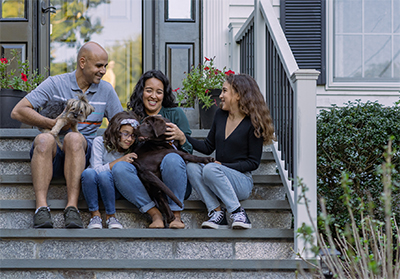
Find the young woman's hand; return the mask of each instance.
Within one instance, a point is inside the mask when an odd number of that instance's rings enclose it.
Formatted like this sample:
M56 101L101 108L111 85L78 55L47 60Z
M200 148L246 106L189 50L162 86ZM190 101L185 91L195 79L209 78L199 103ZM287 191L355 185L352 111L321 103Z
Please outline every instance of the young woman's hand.
M120 161L124 161L130 163L134 162L135 159L137 159L137 154L133 152L131 153L129 153L120 158Z
M167 129L165 133L168 137L167 136L166 140L174 140L179 141L179 144L182 145L186 142L186 138L185 134L181 131L177 125L171 122L167 123L166 122Z

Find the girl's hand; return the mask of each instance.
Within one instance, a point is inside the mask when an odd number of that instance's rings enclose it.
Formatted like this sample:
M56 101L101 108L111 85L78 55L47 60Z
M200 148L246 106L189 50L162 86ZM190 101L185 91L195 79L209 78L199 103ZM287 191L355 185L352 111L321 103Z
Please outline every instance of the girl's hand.
M182 145L186 142L186 138L185 134L181 131L177 125L171 122L167 123L166 122L167 129L165 133L168 137L167 136L166 140L174 140L179 141L179 144Z
M213 162L221 165L221 162L220 162L216 160Z
M137 154L132 152L133 153L129 153L120 158L120 161L124 161L130 163L134 162L135 159L137 159Z

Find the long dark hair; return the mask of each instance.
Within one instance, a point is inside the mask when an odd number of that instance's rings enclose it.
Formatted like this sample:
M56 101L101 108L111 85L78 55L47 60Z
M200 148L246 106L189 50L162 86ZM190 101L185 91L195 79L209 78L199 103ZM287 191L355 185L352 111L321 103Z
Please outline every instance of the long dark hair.
M135 119L139 121L138 117L134 112L130 111L123 111L114 115L110 121L108 126L103 134L104 144L105 147L108 152L117 151L118 151L118 145L119 147L118 141L120 137L119 133L121 126L121 121L125 119Z
M145 85L146 80L151 78L155 78L159 80L163 83L164 89L164 96L162 104L163 107L176 107L175 101L175 97L172 91L168 78L159 70L149 70L142 75L138 81L127 105L128 110L131 110L137 114L142 119L145 115L145 110L143 102L143 93Z
M246 74L240 74L236 75L229 75L226 80L239 95L239 99L238 103L239 109L245 115L250 117L253 126L255 130L254 133L257 138L263 137L263 142L266 144L271 144L273 139L275 139L274 132L274 128L272 120L269 109L261 93L258 85L256 81L250 76Z

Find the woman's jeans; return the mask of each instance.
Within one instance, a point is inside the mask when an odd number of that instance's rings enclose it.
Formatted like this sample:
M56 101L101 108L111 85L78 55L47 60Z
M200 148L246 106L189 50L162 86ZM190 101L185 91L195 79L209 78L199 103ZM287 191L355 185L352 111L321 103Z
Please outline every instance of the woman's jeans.
M123 197L138 207L140 212L144 213L155 206L155 204L148 194L144 186L138 177L136 168L132 164L125 162L118 162L113 166L112 171L116 187ZM168 153L163 159L160 166L162 180L167 187L171 190L182 204L184 199L187 186L187 180L186 165L183 159L177 153ZM168 197L168 203L172 211L183 211L180 207Z
M244 173L216 163L203 164L191 163L187 163L187 174L190 183L200 196L202 200L206 205L208 212L209 212L220 206L220 200L224 203L228 212L232 212L240 207L239 200L247 199L250 195L253 187L253 180L250 172Z
M115 206L115 200L120 198L120 194L115 187L112 173L108 171L103 171L98 174L94 169L89 169L84 170L81 176L82 191L86 201L88 205L89 211L92 212L99 210L98 195L99 191L101 196L105 209L107 215L115 214L116 211Z

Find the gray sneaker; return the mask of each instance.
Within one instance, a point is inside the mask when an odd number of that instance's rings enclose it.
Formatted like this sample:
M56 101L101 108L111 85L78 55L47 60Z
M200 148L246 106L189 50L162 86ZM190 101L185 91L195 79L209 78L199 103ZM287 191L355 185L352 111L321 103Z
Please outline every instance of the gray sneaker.
M107 227L110 229L122 229L123 227L121 223L114 217L110 217L106 222Z
M33 220L34 225L32 226L35 228L53 228L53 223L51 219L51 216L49 207L44 207L44 206L37 209L34 215Z
M68 206L64 211L65 224L65 228L83 228L83 225L78 209L73 206Z
M90 229L100 229L104 228L102 226L102 219L98 216L93 216L95 217L91 218L89 224L87 228Z

